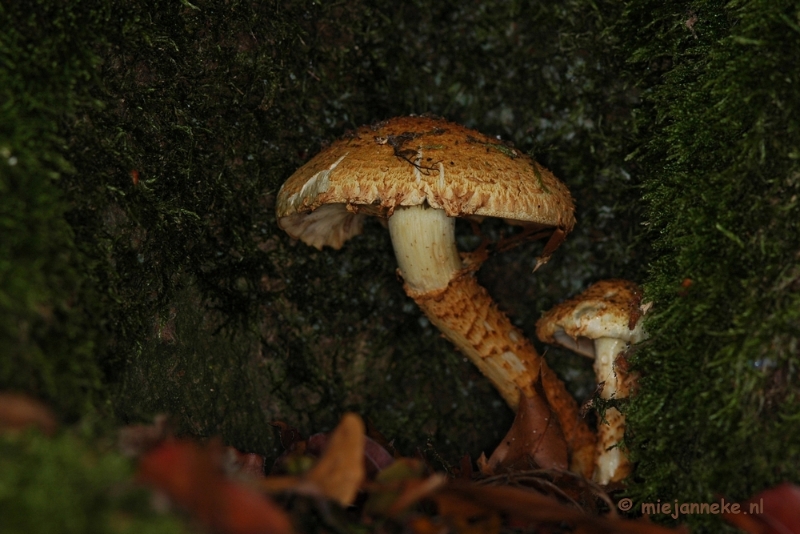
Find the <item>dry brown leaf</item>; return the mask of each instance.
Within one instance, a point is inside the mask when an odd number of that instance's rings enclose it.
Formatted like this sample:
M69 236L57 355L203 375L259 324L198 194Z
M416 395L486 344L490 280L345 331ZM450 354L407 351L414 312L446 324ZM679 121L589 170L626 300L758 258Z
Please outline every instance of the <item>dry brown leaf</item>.
M371 420L367 417L365 418L366 432L367 437L374 441L385 450L393 457L400 457L392 442L387 439L377 428Z
M528 521L545 522L577 522L586 515L578 509L564 505L553 499L534 492L503 486L496 487L482 486L453 482L442 490L442 494L451 494L482 507L501 511Z
M446 484L447 480L447 476L436 473L423 480L413 480L407 481L401 493L388 510L387 515L392 516L397 516L403 512L412 505L427 497Z
M381 471L393 463L394 459L387 449L372 439L367 435L364 440L364 463L367 478L371 480ZM327 433L319 433L309 437L306 443L305 454L316 457L320 457L327 446L330 435Z
M450 492L440 492L431 498L436 502L438 514L445 517L447 517L459 515L466 519L470 519L480 516L491 514L491 509L483 506L473 501L459 496Z
M221 468L223 449L221 445L213 442L203 448L191 441L169 440L163 442L144 455L139 463L138 476L139 480L166 493L173 502L192 513L198 520L220 534L291 534L293 529L288 515L268 498L249 488L225 477Z
M361 418L353 413L346 413L330 436L327 446L322 456L315 466L307 473L306 478L317 486L323 495L345 506L352 504L365 477L365 472L363 460L365 439L365 427Z
M441 492L431 498L436 502L438 512L457 534L498 534L502 526L502 522L499 512L494 509L482 506L474 502L449 493Z
M365 434L364 424L360 417L353 413L347 413L327 439L325 450L315 465L301 477L289 476L267 477L260 482L260 487L267 492L291 491L308 496L321 497L333 500L344 506L352 504L365 477L364 458Z
M472 480L473 471L471 458L469 454L466 454L461 457L459 462L458 477L465 480ZM483 457L485 458L485 454Z
M407 522L407 528L414 534L445 534L449 529L443 524L434 523L430 518L423 516L419 516L411 519Z
M11 393L0 393L0 431L19 431L33 427L37 428L46 435L51 436L57 431L58 424L51 410L42 402L25 394Z
M450 494L489 509L504 513L512 520L523 521L536 524L543 523L567 523L581 528L583 532L597 534L674 534L685 531L669 529L653 523L589 515L574 507L565 505L552 498L530 491L509 487L480 486L454 481L441 490L440 494Z
M490 466L487 457L483 451L477 460L476 463L481 474L488 477L494 475L493 469Z
M737 512L729 511L723 514L725 520L750 534L800 534L800 487L789 483L785 483L776 487L763 491L744 503L737 504ZM733 505L728 505L730 509Z
M286 475L288 476L269 476L259 481L258 486L261 490L271 494L275 494L283 492L294 492L308 495L318 497L322 496L314 485L307 486L303 477Z
M402 496L410 485L418 484L424 479L425 467L421 461L409 458L400 457L392 465L379 473L374 482L368 485L369 496L365 504L364 511L369 515L386 516L392 509L392 514L396 515L405 511L395 504Z
M478 463L484 474L497 472L501 470L527 469L531 467L531 459L536 466L546 469L557 469L566 470L568 466L568 447L557 418L552 412L544 395L535 390L533 397L521 396L518 410L511 428L486 463Z

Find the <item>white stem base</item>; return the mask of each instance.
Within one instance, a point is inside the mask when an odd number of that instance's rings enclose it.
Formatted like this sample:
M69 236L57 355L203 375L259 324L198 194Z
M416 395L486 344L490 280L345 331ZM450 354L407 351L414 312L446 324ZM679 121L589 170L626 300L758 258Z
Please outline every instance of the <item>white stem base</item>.
M615 408L609 408L605 413L606 422L600 421L598 425L598 433L596 467L593 480L603 485L620 480L629 474L630 465L622 450L616 446L624 437L625 417ZM599 338L594 341L595 355L594 368L598 382L604 382L604 386L600 395L602 399L619 398L619 386L625 377L618 377L614 365L619 354L623 352L627 346L627 342L614 338Z

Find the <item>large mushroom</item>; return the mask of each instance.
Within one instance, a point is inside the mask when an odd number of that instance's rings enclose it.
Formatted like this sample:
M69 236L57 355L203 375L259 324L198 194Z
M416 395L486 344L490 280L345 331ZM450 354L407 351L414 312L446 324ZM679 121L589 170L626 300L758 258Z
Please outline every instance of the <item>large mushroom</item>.
M544 262L574 225L574 204L567 188L547 170L530 158L499 141L443 119L416 116L396 118L358 129L330 145L300 168L283 184L276 201L278 223L289 235L319 249L327 245L337 250L350 238L361 232L364 216L386 218L406 293L418 304L432 323L487 376L509 405L516 410L520 394L534 396L534 385L540 375L546 396L558 418L573 453L572 469L586 474L592 463L594 435L579 415L576 402L519 329L515 327L475 279L474 268L467 268L455 244L455 217L498 217L524 227L523 236L549 237L540 262Z
M602 385L600 397L607 400L628 398L636 377L627 372L627 363L621 356L630 345L642 341L645 337L641 319L645 309L641 305L641 290L635 283L624 280L604 280L594 284L578 296L563 302L544 314L537 323L537 335L543 342L563 346L594 360L594 370L598 383ZM625 418L615 407L609 407L604 414L604 420L598 423L597 455L594 476L595 481L601 484L620 481L630 473L631 464L619 446L624 436Z

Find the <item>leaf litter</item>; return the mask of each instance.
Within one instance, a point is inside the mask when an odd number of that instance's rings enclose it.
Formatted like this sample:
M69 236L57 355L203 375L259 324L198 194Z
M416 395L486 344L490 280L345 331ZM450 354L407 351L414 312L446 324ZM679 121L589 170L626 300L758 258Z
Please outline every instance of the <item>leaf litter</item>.
M286 451L273 465L271 474L255 474L242 466L239 476L228 481L251 499L254 493L262 499L256 509L266 521L273 521L262 532L291 532L291 525L300 522L293 514L300 501L307 500L318 510L322 523L328 522L326 530L342 530L341 519L334 519L329 507L339 506L349 521L375 532L405 531L415 534L498 534L518 529L534 529L538 532L556 532L656 534L679 532L644 520L631 520L618 517L610 497L600 487L566 470L566 445L558 424L541 396L523 402L510 431L488 459L479 460L477 471L467 455L451 473L436 472L420 450L416 459L392 454L380 443L389 444L373 427L374 440L367 436L364 421L354 413L346 413L332 432L312 435L306 440L297 430L282 422L274 422ZM215 453L213 442L204 448L183 443L182 449L175 449L175 442L168 440L142 457L140 471L143 480L162 490L179 506L198 517L201 522L224 534L246 532L230 528L228 523L213 518L198 501L213 509L203 488L209 484L215 497L230 490L220 490L221 481L209 474ZM187 458L164 460L182 451ZM164 470L160 476L153 471Z
M415 458L401 456L370 422L367 426L358 414L346 413L332 432L315 434L306 439L296 429L283 422L273 422L285 451L266 474L264 457L223 445L218 438L202 441L174 437L166 416L156 418L154 425L134 425L120 429L118 447L123 454L139 458L136 480L205 531L222 534L291 534L308 530L307 516L316 509L317 523L312 530L343 532L408 532L414 534L495 534L523 530L539 532L660 534L681 532L640 519L620 518L611 499L604 489L567 470L567 444L543 394L523 401L508 434L487 460L483 454L476 471L469 456L462 457L457 468L438 473L420 449ZM756 496L751 501L761 500L764 514L749 516L749 523L741 523L742 516L726 518L751 534L798 532L795 510L800 500L800 489L785 484ZM45 407L26 401L13 413L1 414L0 432L31 425L47 432Z

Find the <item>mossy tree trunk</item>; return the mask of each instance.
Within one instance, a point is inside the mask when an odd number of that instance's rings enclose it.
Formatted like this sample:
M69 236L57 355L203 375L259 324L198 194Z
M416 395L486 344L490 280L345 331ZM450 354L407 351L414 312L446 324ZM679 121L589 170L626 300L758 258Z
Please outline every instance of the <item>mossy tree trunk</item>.
M637 361L645 375L630 417L635 456L639 461L636 484L630 491L640 499L711 502L718 494L740 499L757 490L787 480L798 481L797 463L800 458L800 398L798 394L798 335L800 331L800 205L800 91L797 52L800 48L800 7L796 2L778 1L721 2L705 1L665 5L659 2L629 2L624 15L624 40L633 51L630 76L644 92L636 123L641 139L635 159L640 164L649 235L655 247L645 289L658 310L647 326L656 336L642 351ZM694 522L712 527L715 517L695 517Z

